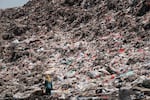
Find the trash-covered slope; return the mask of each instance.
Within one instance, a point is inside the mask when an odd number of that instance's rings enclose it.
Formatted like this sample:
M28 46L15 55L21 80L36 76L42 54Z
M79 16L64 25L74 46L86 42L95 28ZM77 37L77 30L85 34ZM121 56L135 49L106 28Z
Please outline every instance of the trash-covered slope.
M111 92L117 91L117 89L114 85L113 82L117 77L122 76L131 71L133 71L134 74L132 78L127 75L122 81L127 81L127 85L133 85L137 79L149 79L150 67L150 0L31 0L21 8L12 8L4 10L0 10L0 65L0 98L9 97L19 97L18 94L23 95L25 99L30 96L25 97L25 93L31 90L28 94L32 94L34 90L40 91L43 87L43 73L48 70L54 70L53 84L56 91L58 91L56 96L59 97L63 94L73 97L80 95L87 96L96 94L92 91L96 89L101 83L105 89ZM64 87L67 87L68 92L64 94Z

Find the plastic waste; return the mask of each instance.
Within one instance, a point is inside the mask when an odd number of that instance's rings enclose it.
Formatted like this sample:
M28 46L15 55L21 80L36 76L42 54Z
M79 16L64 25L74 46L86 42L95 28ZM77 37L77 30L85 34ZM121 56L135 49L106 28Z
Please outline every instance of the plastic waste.
M150 89L150 78L149 80L147 79L143 81L142 86L146 88Z
M134 93L129 89L119 89L119 100L132 100L131 97L131 95Z
M119 77L127 77L131 76L135 74L134 71L128 71L128 72L120 75Z
M141 100L145 98L144 92L140 92L135 94L136 96L135 95L136 100Z
M16 40L12 41L12 43L16 44L20 43L18 39L14 39Z
M34 94L35 93L41 91L39 92L43 91L39 88L37 87L34 89L29 90L31 89L26 90L28 91L21 92L17 92L17 93L13 95L13 98L16 100L23 100L21 99L26 100L28 100L30 96Z
M91 72L87 72L87 76L89 76L91 78L95 78L100 77L100 75L101 73L97 71L89 71Z
M67 72L66 76L69 78L73 77L75 75L76 71L74 70L69 70L71 71Z
M41 52L45 50L44 48L41 48L37 49L37 52Z
M67 59L63 59L59 62L61 62L61 64L71 65L73 61L74 60Z

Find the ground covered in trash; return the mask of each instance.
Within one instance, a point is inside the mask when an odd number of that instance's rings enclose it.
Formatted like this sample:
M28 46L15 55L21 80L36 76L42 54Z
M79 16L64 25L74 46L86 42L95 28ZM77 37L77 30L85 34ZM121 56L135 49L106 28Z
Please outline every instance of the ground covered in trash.
M101 98L105 100L117 100L117 98L113 98L113 96L117 97L119 94L118 84L122 83L122 88L129 89L130 92L121 94L120 96L125 97L131 95L132 98L138 98L142 99L142 96L135 95L133 90L138 90L139 94L143 94L144 100L149 100L150 92L150 0L31 0L22 7L5 9L5 10L0 9L0 99L24 99L31 100L37 98L37 100L44 100L52 98L59 99L67 99L65 98L84 100L92 98L98 100ZM44 94L44 74L46 71L53 72L53 90L51 96ZM128 99L120 99L123 100L130 100ZM118 81L119 78L122 81ZM130 89L132 89L132 93L131 93Z

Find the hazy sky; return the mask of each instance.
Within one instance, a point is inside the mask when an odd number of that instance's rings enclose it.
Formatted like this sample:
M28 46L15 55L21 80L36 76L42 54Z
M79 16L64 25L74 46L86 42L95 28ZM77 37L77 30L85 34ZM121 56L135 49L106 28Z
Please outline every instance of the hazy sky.
M0 0L0 8L5 8L16 7L21 6L27 2L29 0Z

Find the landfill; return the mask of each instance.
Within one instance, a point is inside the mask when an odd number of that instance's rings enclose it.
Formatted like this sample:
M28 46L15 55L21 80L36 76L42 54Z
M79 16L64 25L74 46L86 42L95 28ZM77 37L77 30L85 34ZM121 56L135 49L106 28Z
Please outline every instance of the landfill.
M0 9L0 100L68 100L150 100L150 0L29 0L24 6L5 9ZM50 94L45 94L45 74L51 74L52 81L51 84L53 88Z

